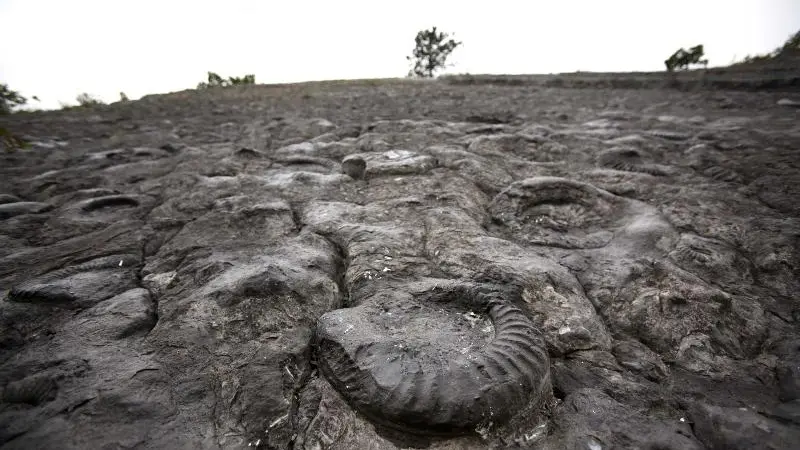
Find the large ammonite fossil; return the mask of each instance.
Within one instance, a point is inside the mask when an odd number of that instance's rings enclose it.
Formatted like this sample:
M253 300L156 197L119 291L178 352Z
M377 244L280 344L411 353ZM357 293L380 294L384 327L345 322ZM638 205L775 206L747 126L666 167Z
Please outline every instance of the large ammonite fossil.
M523 408L547 398L551 391L548 355L539 331L509 297L508 291L492 285L450 282L411 295L388 289L356 307L328 312L317 321L317 356L320 369L338 392L357 410L372 420L391 427L424 433L443 434L466 432L481 426L505 422Z

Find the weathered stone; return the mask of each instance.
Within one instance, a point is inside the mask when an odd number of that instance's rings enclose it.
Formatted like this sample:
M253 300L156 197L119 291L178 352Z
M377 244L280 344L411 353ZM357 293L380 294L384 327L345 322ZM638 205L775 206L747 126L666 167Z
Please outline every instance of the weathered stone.
M639 342L632 340L615 342L613 349L613 353L620 365L627 369L640 374L651 380L656 381L663 379L669 376L669 370L659 356L654 352Z
M46 212L52 209L52 205L39 202L15 202L11 203L6 203L0 204L0 220L7 219L18 215L29 214L36 214Z
M19 198L13 195L9 194L0 194L0 204L14 203L22 201Z
M608 79L590 82L607 90L532 88L517 80L506 86L401 80L181 92L97 109L3 116L3 126L45 146L0 155L0 448L428 448L432 450L492 448L789 448L798 440L798 368L800 265L796 162L799 130L772 96L740 92L618 91Z
M494 422L506 422L529 404L540 405L548 399L550 391L549 361L540 333L523 313L513 305L513 298L507 293L487 285L449 285L445 280L426 282L430 290L420 299L398 297L387 291L370 300L371 304L327 313L320 318L317 329L319 367L336 389L361 412L377 421L400 428L411 428L424 433L458 433Z
M790 99L786 98L782 98L777 101L777 105L782 106L798 108L800 108L800 102Z
M646 161L646 159L637 149L630 147L613 147L598 154L597 159L598 165L619 170L644 173L656 176L663 176L667 174L672 170L670 167Z
M682 141L687 139L691 136L688 133L676 131L668 130L652 130L647 133L656 137L672 141Z
M703 445L695 438L688 423L677 416L668 420L653 418L631 413L627 408L602 392L594 389L580 389L565 398L563 404L556 408L554 420L554 432L546 439L542 448L548 449L579 448L594 450L613 448L657 448L674 450L683 449L703 449Z
M800 438L800 430L763 416L746 407L732 408L713 406L700 403L695 403L689 411L697 437L707 448L718 449L730 449L734 450L758 448L775 450L792 448Z
M770 416L782 421L791 423L795 425L800 425L800 399L782 403L778 405L770 412Z
M364 159L357 155L352 155L345 158L342 162L342 172L348 175L354 179L362 179L364 178L367 165Z

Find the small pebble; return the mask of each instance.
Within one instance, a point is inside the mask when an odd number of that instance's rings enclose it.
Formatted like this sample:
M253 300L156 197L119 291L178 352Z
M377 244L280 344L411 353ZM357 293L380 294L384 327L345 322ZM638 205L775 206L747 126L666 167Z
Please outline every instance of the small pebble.
M350 155L352 156L345 157L341 165L343 173L348 175L354 179L363 179L365 174L366 168L366 163L362 157L358 156L354 156Z
M800 101L797 101L786 98L784 98L777 101L777 105L782 106L792 107L796 108L800 108Z

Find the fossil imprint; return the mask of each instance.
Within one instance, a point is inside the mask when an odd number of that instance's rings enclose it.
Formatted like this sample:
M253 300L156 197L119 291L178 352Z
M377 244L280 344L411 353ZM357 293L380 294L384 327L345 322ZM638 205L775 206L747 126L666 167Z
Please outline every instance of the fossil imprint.
M502 423L526 406L544 400L550 391L549 357L539 331L521 310L514 306L508 294L484 285L460 284L448 287L440 294L432 293L406 303L381 302L333 311L322 316L318 321L317 336L319 367L330 382L352 406L373 420L397 428L426 433L458 433L491 423Z

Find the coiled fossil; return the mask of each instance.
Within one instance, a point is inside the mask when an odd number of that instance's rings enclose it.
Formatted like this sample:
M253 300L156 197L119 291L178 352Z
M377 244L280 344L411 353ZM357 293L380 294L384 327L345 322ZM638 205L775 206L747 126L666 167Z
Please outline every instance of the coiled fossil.
M539 331L521 310L512 304L501 292L482 285L456 285L439 294L430 294L424 302L399 307L388 304L378 306L362 305L325 314L318 320L317 343L319 367L330 382L352 406L373 420L393 427L422 433L443 434L465 432L490 423L498 424L508 420L524 406L543 400L550 391L549 359ZM470 339L448 328L447 323L464 313L477 318L476 311L486 316L494 328L482 339ZM446 316L431 314L439 306Z
M597 159L598 165L623 171L644 173L656 176L662 176L667 175L667 172L662 166L646 162L641 153L637 150L633 148L621 147L614 147L598 154Z
M494 222L505 226L517 237L531 244L568 248L595 248L604 246L612 237L608 229L615 226L626 213L626 203L623 199L586 183L557 177L535 177L513 183L496 196L490 205L490 212Z

